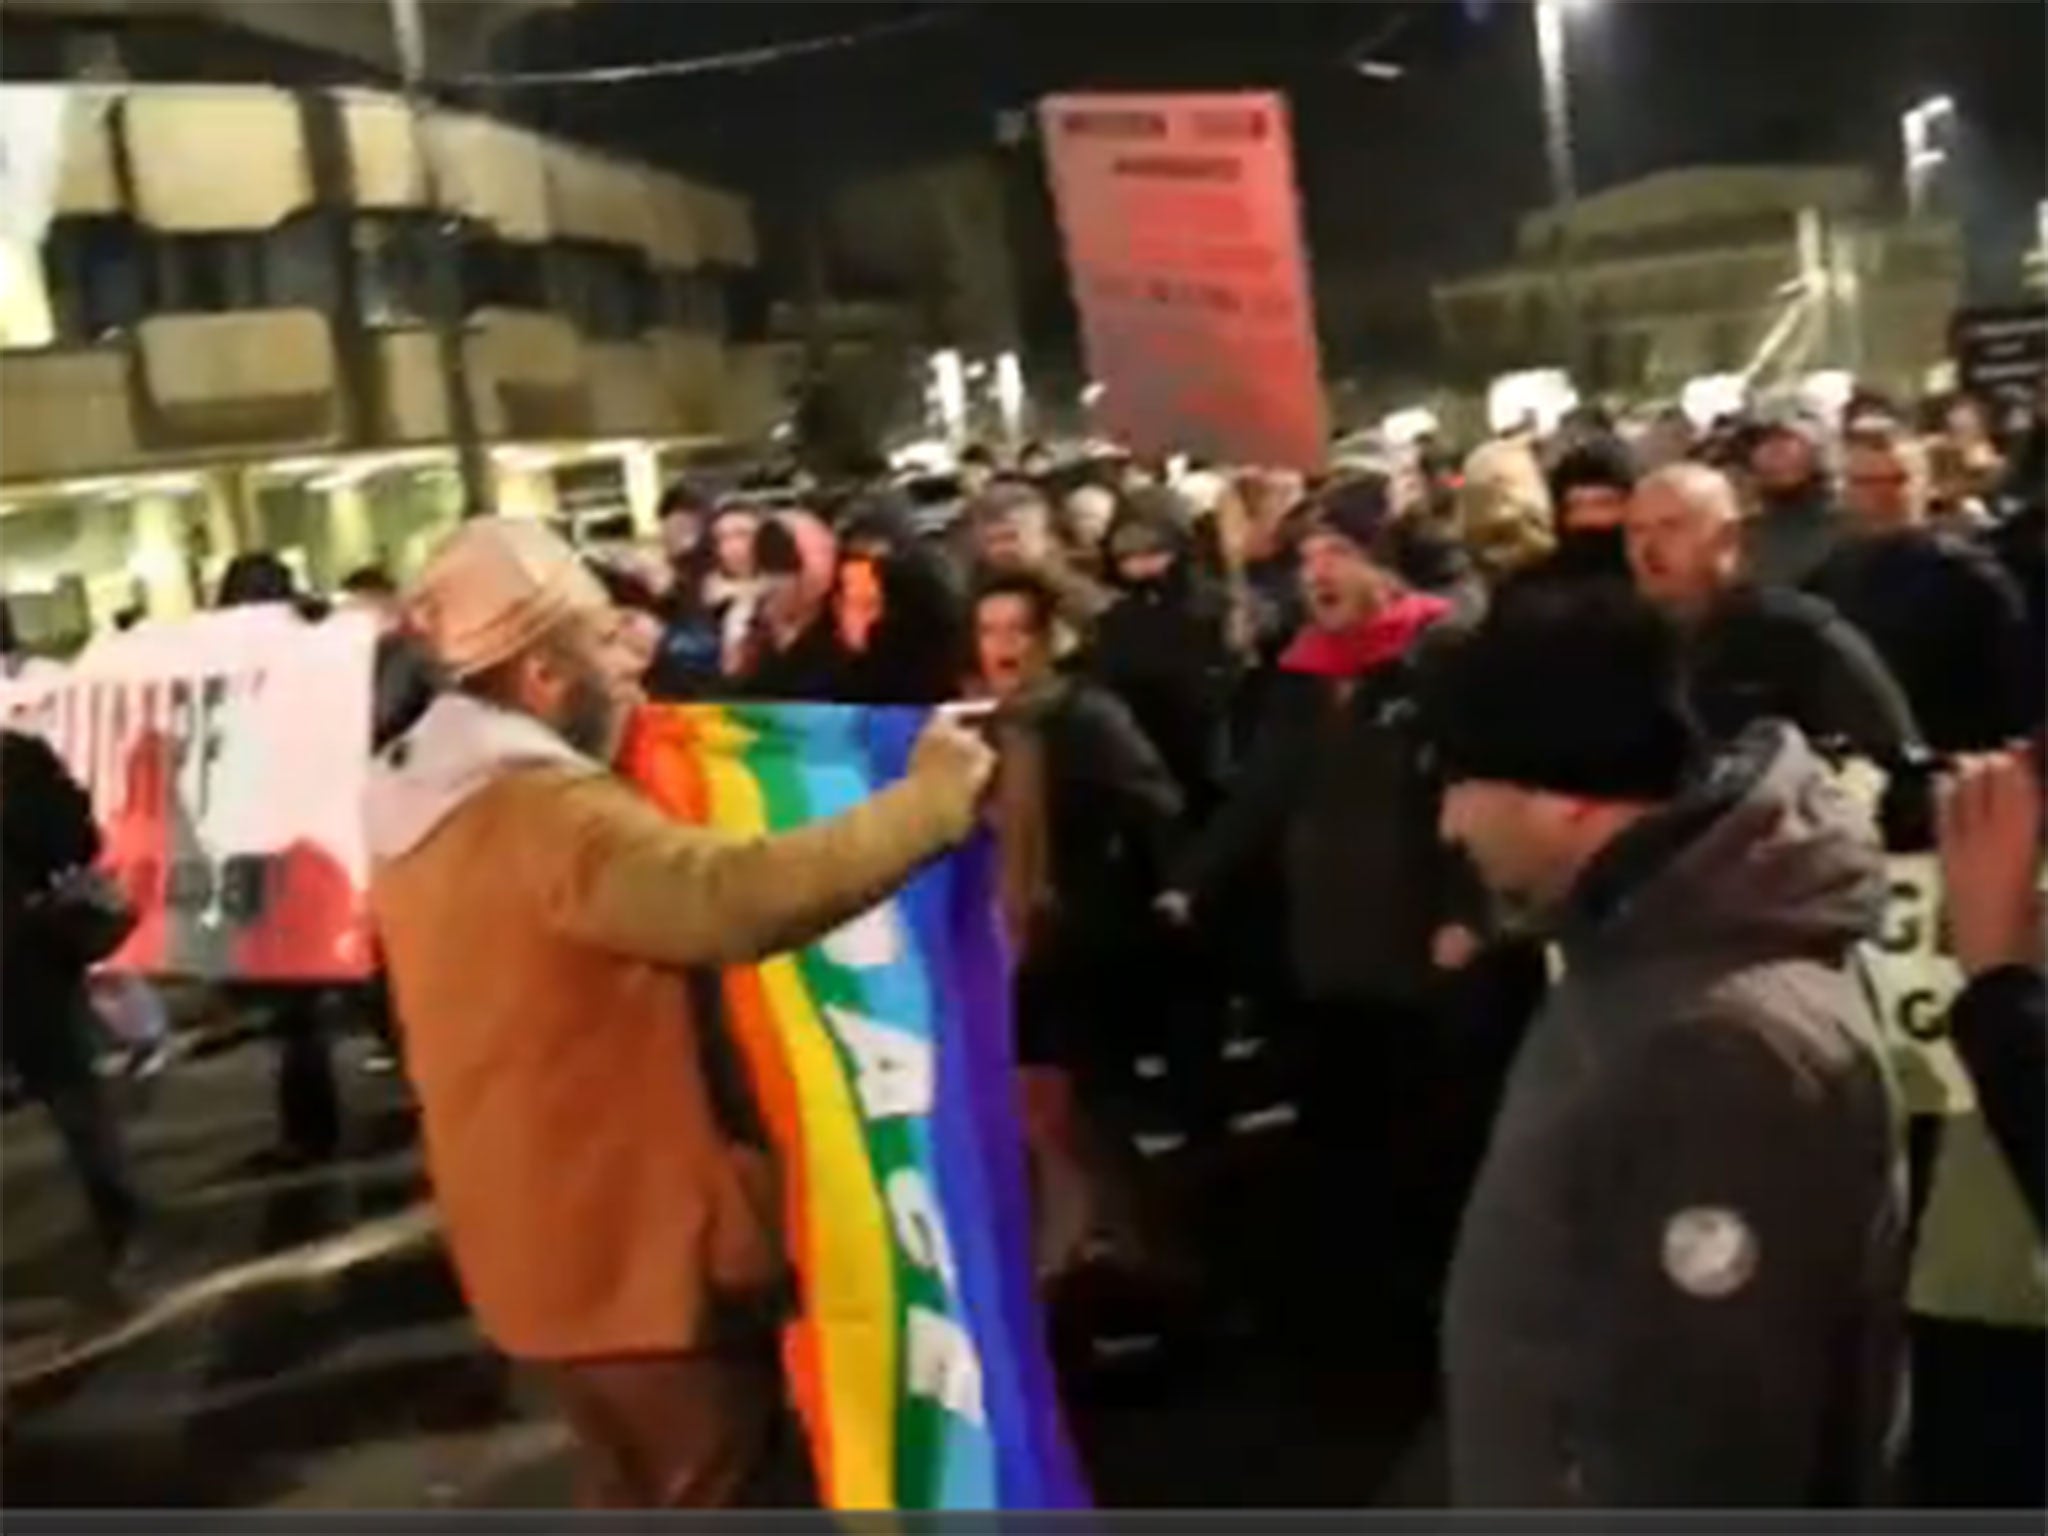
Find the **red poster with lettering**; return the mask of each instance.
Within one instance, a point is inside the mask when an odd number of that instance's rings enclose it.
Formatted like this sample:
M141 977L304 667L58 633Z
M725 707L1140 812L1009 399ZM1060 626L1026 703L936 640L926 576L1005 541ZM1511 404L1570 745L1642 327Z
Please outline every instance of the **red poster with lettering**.
M1146 454L1185 453L1224 463L1319 469L1325 460L1326 419L1285 102L1276 94L1053 96L1040 106L1049 170L1092 377L1104 388L1097 414L1109 432Z

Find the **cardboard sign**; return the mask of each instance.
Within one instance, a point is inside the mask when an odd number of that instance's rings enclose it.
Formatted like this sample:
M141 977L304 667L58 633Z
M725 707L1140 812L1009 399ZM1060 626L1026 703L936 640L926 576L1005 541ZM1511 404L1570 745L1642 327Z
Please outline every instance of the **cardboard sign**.
M1934 855L1894 856L1889 862L1889 898L1883 930L1861 953L1904 1113L1941 1119L1941 1137L1921 1215L1909 1287L1909 1305L1917 1314L1961 1322L2036 1329L2048 1324L2048 1281L2039 1236L2013 1174L1984 1120L1972 1080L1950 1037L1950 1010L1963 985L1963 975L1944 944L1940 871Z
M1229 463L1320 469L1326 456L1325 415L1285 102L1271 93L1213 95L1052 97L1041 106L1049 169L1092 376L1105 388L1099 411L1108 430L1144 454L1186 453Z
M105 637L68 668L38 673L0 688L0 719L48 739L91 795L104 837L103 862L129 892L142 920L108 969L213 980L330 981L361 979L372 967L361 806L369 769L375 624L367 615L344 613L313 623L280 606L236 609Z
M1953 317L1950 337L1961 388L1983 400L2000 418L2013 413L2022 419L2039 404L2044 386L2048 384L2048 304L1962 310Z

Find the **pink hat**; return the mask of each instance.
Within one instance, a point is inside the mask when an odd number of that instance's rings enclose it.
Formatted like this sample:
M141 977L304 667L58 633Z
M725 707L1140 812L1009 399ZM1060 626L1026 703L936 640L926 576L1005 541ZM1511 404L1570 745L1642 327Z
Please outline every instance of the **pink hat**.
M491 517L465 523L438 548L408 594L407 607L411 620L449 674L459 679L477 674L513 657L565 621L580 614L603 613L610 605L604 590L560 536L539 522Z

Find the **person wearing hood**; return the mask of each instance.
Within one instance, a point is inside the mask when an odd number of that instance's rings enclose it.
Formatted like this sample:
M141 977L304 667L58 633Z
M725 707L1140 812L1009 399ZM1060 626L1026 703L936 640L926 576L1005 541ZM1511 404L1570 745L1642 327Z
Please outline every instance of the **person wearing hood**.
M907 777L845 813L786 834L751 838L678 823L609 769L636 694L618 653L616 612L568 547L541 524L493 518L464 524L430 559L410 603L453 687L374 765L367 805L371 897L403 1026L406 1068L420 1103L429 1173L453 1264L479 1328L501 1352L541 1368L557 1392L582 1459L584 1501L606 1507L723 1505L771 1497L784 1395L775 1364L774 1328L787 1273L777 1238L780 1202L729 1047L693 1010L688 968L750 962L807 944L883 900L922 865L969 835L994 754L970 732L936 721L913 750Z
M1411 591L1381 562L1391 491L1383 476L1358 476L1335 487L1320 501L1300 537L1302 590L1309 621L1282 654L1248 758L1230 797L1180 860L1162 911L1184 922L1250 877L1269 874L1276 855L1293 1005L1274 1014L1297 1023L1306 1054L1304 1115L1310 1135L1327 1139L1319 1165L1349 1199L1378 1199L1383 1221L1413 1230L1440 1217L1418 1156L1438 1059L1433 1034L1444 1001L1444 971L1462 967L1476 947L1463 871L1436 839L1437 787L1413 716L1416 663L1451 610L1445 600ZM1425 1260L1400 1280L1434 1285Z
M1994 558L1978 546L1928 528L1926 466L1919 444L1895 424L1878 422L1855 431L1847 445L1845 472L1851 518L1848 535L1813 575L1807 586L1865 634L1902 688L1931 747L1944 752L1995 750L2028 732L2040 719L2041 699L2029 696L2029 684L2038 677L2038 660L2025 655L2026 633L2021 597Z
M1768 721L1702 764L1682 701L1678 637L1629 591L1605 586L1545 589L1494 611L1468 641L1441 652L1424 685L1424 716L1444 764L1443 836L1466 850L1497 897L1559 946L1563 971L1520 1048L1457 1245L1444 1324L1453 1502L1507 1508L1869 1505L1884 1502L1903 1429L1906 1232L1901 1137L1869 1002L1851 964L1853 947L1877 934L1887 888L1875 829L1790 725Z
M1742 517L1734 488L1721 472L1703 465L1683 462L1653 473L1640 484L1628 509L1626 551L1637 592L1675 623L1684 645L1688 702L1711 739L1730 740L1757 720L1774 717L1793 722L1814 744L1843 745L1881 765L1900 761L1921 742L1911 705L1868 640L1825 602L1808 594L1751 584L1740 572Z
M1755 514L1744 522L1744 567L1752 581L1764 586L1802 588L1840 542L1845 530L1843 514L1830 486L1822 456L1823 432L1818 422L1797 414L1783 415L1764 423L1750 438L1746 450L1746 464L1756 505Z
M839 667L828 696L837 701L866 704L937 704L956 696L966 670L964 625L959 601L937 560L915 547L891 547L848 532L832 595L832 619Z
M1107 529L1105 575L1117 599L1097 622L1095 640L1087 655L1092 676L1126 704L1198 811L1210 805L1220 783L1232 667L1224 597L1194 566L1189 511L1174 492L1156 488L1128 496Z
M807 512L782 512L762 524L755 542L754 562L762 583L759 601L733 673L734 690L743 697L822 701L831 698L841 659L829 606L836 570L836 541L822 521Z
M701 604L715 618L719 636L719 671L729 678L739 667L741 654L753 626L763 584L756 567L756 543L763 521L759 513L744 504L730 504L719 507L710 519L705 536L711 548L710 567L701 584Z
M713 513L707 499L688 481L678 480L665 489L658 507L661 555L668 579L658 585L657 617L662 627L645 683L652 698L664 701L698 698L714 689L720 673L723 643L720 619L707 591L715 560L710 528Z
M1629 445L1611 434L1580 441L1565 452L1550 471L1550 488L1556 546L1550 555L1531 571L1555 579L1594 577L1626 582L1629 576L1624 523L1638 475Z

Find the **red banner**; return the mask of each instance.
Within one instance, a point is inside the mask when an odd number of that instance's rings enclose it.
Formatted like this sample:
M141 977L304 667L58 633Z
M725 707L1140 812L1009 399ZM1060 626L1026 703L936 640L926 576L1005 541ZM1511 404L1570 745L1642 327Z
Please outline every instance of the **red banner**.
M1209 95L1052 97L1041 108L1050 174L1091 371L1104 392L1098 411L1108 430L1146 454L1186 453L1226 463L1319 469L1325 458L1325 415L1285 102L1271 93Z

